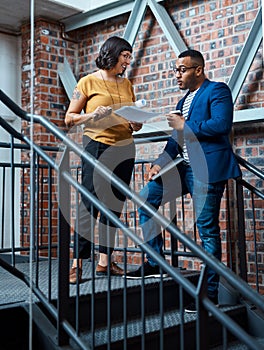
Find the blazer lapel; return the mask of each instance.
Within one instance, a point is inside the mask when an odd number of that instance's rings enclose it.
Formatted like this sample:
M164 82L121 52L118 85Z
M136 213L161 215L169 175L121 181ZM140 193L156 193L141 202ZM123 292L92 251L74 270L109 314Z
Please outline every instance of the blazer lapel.
M209 81L207 78L200 87L196 94L195 95L193 99L189 109L188 116L187 120L189 120L193 109L196 102L200 96L206 88L209 82ZM188 96L189 92L185 95L184 99L184 101L187 96Z

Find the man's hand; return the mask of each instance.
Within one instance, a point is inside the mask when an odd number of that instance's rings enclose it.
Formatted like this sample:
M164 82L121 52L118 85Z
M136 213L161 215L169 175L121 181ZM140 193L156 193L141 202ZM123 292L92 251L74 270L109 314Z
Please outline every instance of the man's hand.
M169 126L179 131L183 130L184 129L185 119L180 113L175 113L171 112L171 113L166 115Z
M157 174L158 174L161 169L161 167L159 165L155 164L150 170L148 174L148 180L152 180L152 177Z

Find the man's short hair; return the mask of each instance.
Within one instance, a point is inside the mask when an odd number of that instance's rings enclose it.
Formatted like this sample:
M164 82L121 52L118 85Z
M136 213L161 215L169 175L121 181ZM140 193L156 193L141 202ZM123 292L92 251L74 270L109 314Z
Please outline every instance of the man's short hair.
M199 51L191 49L187 49L189 50L184 51L179 54L178 58L189 57L191 57L193 61L194 61L198 64L203 67L205 66L205 62L203 56Z

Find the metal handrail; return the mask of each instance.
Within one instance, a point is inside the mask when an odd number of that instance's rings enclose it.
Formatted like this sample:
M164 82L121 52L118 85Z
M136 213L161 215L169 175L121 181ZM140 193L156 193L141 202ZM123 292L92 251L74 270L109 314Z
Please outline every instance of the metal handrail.
M240 165L247 169L252 173L260 178L264 180L264 172L263 172L256 167L252 164L247 161L238 155L236 155L236 157Z

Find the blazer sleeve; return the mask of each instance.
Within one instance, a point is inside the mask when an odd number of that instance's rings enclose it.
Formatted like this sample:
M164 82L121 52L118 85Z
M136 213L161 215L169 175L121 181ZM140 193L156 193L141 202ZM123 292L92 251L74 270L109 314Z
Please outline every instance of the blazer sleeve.
M158 165L162 168L174 159L176 158L179 153L179 146L176 140L177 140L177 132L174 130L168 140L164 149L164 150L159 156L153 163L153 165L157 164Z

